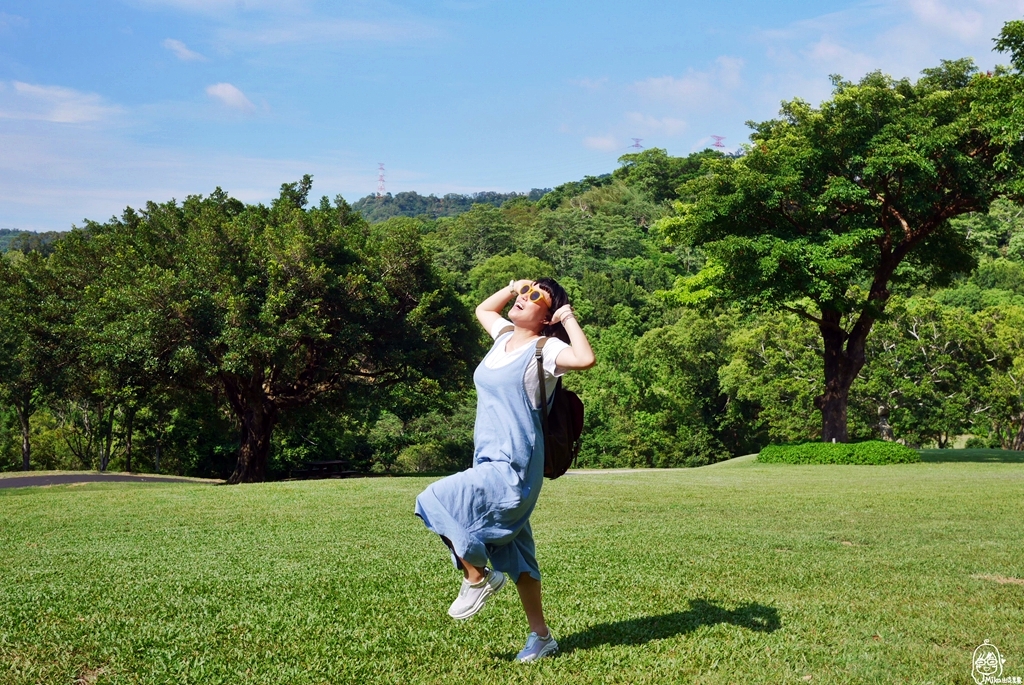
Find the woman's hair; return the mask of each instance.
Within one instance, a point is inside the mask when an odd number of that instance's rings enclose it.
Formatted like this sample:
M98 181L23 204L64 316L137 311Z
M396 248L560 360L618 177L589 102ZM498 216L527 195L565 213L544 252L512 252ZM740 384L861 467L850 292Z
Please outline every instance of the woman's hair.
M552 304L548 316L551 316L561 307L569 303L568 295L563 287L558 284L553 278L542 278L536 280L535 283L538 287L548 293L551 298ZM570 343L569 336L561 323L550 324L545 325L541 332L542 335L548 337L556 337L568 344Z

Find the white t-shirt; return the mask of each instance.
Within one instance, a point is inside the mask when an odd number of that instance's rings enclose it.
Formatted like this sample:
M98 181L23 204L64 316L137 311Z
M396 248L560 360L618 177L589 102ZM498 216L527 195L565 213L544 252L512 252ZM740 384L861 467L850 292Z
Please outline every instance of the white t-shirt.
M550 401L559 377L568 370L557 366L556 360L560 352L570 346L558 338L551 337L542 349L546 397ZM495 345L482 362L487 368L496 369L520 359L522 354L528 354L532 359L536 346L536 339L510 352L505 352L504 344ZM536 362L527 365L524 375L524 384L527 394L535 408L540 407L540 395ZM513 325L511 321L499 317L490 331L491 337L497 340L501 329ZM513 333L509 332L502 337L506 344Z

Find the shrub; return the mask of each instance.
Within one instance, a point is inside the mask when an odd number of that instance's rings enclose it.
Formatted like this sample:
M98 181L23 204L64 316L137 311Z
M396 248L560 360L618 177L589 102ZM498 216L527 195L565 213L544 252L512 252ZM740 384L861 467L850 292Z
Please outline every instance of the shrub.
M685 442L680 451L680 455L684 458L683 465L690 467L700 467L730 458L730 454L718 439L705 430L698 430L689 440Z
M968 439L965 445L965 448L970 449L1000 449L1002 446L1000 441L998 435L991 435L987 436L973 436Z
M465 468L465 456L456 444L431 442L430 443L409 445L400 452L394 464L397 471L404 473L413 473L450 472ZM472 457L469 455L470 462Z
M403 449L394 463L394 468L398 471L404 473L430 472L436 470L439 462L443 460L443 454L436 445L428 444L414 444Z
M765 463L818 464L842 464L875 465L920 462L920 456L918 452L898 443L878 441L867 441L858 443L824 443L816 442L782 445L770 445L762 449L758 456L757 461Z
M882 441L867 441L853 444L856 460L848 463L865 464L884 464L915 463L921 461L920 453L917 451L898 443Z

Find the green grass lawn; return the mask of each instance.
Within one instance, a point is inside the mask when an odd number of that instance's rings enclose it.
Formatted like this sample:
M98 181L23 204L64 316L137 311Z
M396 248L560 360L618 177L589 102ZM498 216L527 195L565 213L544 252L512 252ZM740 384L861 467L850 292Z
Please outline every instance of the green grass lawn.
M468 623L455 623L445 613L462 577L450 565L444 546L411 514L414 497L431 479L395 478L294 482L237 487L196 484L99 484L0 491L0 683L645 683L970 683L971 652L987 638L1007 657L1004 674L1024 676L1024 574L1024 467L1004 461L930 461L885 467L761 465L747 458L700 469L568 476L546 484L533 520L550 624L564 651L559 657L528 666L511 661L525 639L526 626L511 584Z

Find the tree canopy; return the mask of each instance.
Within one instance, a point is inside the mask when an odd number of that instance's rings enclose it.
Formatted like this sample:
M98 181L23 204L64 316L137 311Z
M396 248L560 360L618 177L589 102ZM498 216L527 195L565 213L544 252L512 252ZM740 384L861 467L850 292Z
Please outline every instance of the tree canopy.
M701 174L683 185L675 216L662 220L660 227L674 241L701 248L709 259L702 273L681 285L684 295L704 295L740 303L752 311L790 311L816 324L823 339L824 389L815 402L822 413L822 439L846 441L849 388L865 364L865 343L873 325L884 313L894 285L940 285L975 267L974 241L953 218L972 212L986 212L997 197L1022 198L1024 148L1020 116L1008 103L1023 97L1022 78L1019 72L978 73L971 60L946 61L914 82L871 72L856 84L835 76L833 96L816 108L798 99L783 103L781 118L754 124L751 142L742 158L705 159Z

